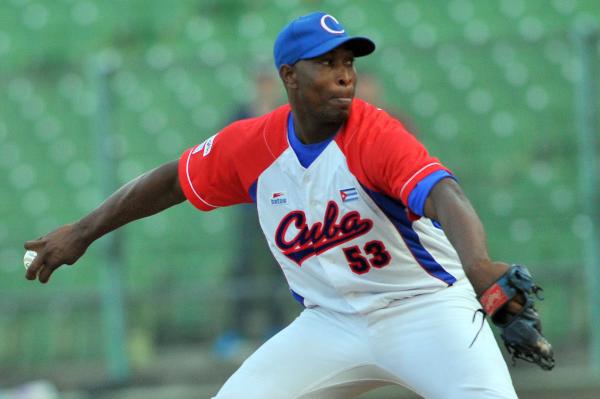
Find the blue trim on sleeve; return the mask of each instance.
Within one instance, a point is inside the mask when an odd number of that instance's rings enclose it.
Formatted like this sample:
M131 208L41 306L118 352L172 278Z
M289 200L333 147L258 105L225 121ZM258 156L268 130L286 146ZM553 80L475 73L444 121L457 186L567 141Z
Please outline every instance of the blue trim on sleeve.
M435 185L441 180L448 177L455 179L455 177L446 170L438 170L423 178L413 189L408 198L408 208L414 213L419 216L424 216L424 206L430 192Z
M256 181L249 187L249 191L248 191L250 196L253 200L254 203L256 203L257 184L257 181Z
M303 144L296 135L294 125L293 116L290 111L288 118L288 140L300 163L304 168L308 168L312 163L322 152L332 140L333 136L321 142L310 144Z
M433 277L445 282L449 286L454 284L458 280L442 267L421 243L418 233L412 228L412 223L409 219L406 212L406 207L399 201L383 194L369 189L361 185L365 191L373 200L384 213L392 223L401 236L407 247L415 259L422 268L426 272Z

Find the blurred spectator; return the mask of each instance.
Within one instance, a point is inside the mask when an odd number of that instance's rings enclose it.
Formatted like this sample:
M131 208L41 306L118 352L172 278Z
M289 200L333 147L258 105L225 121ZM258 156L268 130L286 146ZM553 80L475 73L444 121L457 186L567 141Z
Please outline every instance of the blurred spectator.
M228 315L230 319L227 329L215 342L214 349L218 356L229 358L236 354L244 340L253 336L253 319L263 314L264 325L261 338L266 339L273 335L287 324L285 318L278 287L288 286L282 280L279 266L270 252L259 224L255 204L243 204L235 208L237 215L237 236L233 239L234 260L231 266L230 279L233 289ZM271 65L258 65L254 72L253 79L254 94L249 102L240 104L234 108L231 118L228 122L262 115L285 103L281 85Z

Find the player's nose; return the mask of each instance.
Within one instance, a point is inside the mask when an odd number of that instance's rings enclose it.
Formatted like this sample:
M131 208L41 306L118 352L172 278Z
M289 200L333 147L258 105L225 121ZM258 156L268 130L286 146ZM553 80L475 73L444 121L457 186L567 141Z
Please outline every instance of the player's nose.
M346 66L341 66L337 69L336 78L336 82L339 86L346 87L354 85L355 78L355 74L353 68L349 68Z

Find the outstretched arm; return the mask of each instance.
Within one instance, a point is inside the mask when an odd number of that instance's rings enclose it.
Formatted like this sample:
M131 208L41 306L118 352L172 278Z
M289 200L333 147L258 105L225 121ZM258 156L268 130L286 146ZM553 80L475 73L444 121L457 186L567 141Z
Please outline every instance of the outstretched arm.
M27 270L26 279L33 280L38 278L40 282L46 283L54 271L62 265L75 263L93 242L104 235L132 221L158 213L185 200L178 178L178 161L171 161L136 178L119 189L108 198L97 208L76 222L61 227L36 240L29 241L24 244L26 249L36 251L38 255Z

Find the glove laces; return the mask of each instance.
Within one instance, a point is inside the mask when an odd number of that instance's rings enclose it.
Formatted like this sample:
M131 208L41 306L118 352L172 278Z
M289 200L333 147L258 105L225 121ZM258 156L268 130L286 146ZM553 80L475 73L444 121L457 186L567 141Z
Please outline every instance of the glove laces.
M486 314L483 308L479 308L474 312L472 322L473 324L475 321L475 319L478 314L481 313L481 324L477 332L470 345L469 344L469 348L471 348L475 342L483 328Z

